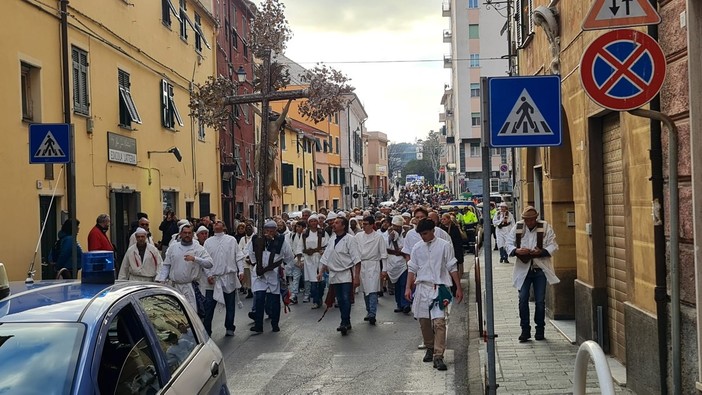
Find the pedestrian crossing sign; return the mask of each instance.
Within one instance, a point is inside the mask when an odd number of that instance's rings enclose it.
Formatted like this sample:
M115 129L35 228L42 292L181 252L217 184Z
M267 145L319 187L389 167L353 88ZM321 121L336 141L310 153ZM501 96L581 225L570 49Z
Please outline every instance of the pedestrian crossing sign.
M488 79L490 141L492 147L519 147L558 146L562 145L561 124L561 100L560 77L556 75L540 76L496 77Z
M30 164L37 163L68 163L70 160L70 124L31 124L29 127L29 159Z

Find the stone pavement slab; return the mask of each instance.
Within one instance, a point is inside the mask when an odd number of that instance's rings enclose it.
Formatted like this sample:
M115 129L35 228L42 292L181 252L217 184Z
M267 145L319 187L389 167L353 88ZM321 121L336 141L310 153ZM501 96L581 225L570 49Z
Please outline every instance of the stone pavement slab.
M517 290L512 286L512 272L515 258L510 258L510 264L499 263L499 253L494 250L492 255L493 269L494 324L496 336L496 380L498 385L497 394L571 394L573 389L573 373L578 345L574 345L553 326L547 323L544 341L531 340L521 344L518 339L520 333ZM599 386L593 363L589 362L587 376L587 393L600 393ZM483 343L480 353L481 368L485 370L487 362L486 343ZM634 394L631 390L615 384L615 392L625 394ZM485 289L484 273L485 267L481 254L480 260L482 289ZM474 284L474 271L468 267L471 284ZM530 313L533 318L534 304L530 304ZM466 262L473 256L468 255ZM485 321L486 314L484 310L483 315ZM486 373L482 376L487 380Z

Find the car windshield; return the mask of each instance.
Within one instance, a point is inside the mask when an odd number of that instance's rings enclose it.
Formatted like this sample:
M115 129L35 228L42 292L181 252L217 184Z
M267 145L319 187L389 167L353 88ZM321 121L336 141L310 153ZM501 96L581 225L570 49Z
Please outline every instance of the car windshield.
M74 380L77 362L84 334L84 326L76 323L2 323L0 327L0 394L8 394L27 395L40 394L45 395L70 393Z

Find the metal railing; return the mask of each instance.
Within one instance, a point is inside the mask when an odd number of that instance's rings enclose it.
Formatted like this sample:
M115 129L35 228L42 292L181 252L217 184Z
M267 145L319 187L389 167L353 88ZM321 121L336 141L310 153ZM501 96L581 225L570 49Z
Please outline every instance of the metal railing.
M608 362L603 351L597 343L591 340L588 340L581 344L576 355L573 383L573 395L586 395L587 368L590 357L594 362L600 388L600 393L604 395L614 395L614 386Z

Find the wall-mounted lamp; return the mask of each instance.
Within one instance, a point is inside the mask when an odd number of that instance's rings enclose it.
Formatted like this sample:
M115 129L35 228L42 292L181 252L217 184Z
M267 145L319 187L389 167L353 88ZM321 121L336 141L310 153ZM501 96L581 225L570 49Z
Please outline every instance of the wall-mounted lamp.
M178 148L177 147L173 147L165 151L147 151L147 155L150 160L151 153L171 153L174 155L178 162L182 162L182 156Z
M242 83L246 81L247 74L243 66L240 66L236 72L237 78L239 83Z

